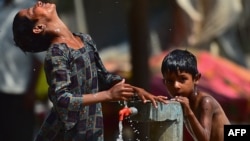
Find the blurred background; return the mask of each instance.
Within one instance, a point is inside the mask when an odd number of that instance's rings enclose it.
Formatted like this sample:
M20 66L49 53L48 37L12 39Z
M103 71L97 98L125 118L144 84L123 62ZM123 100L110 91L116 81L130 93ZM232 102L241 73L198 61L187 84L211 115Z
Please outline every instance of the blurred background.
M56 3L59 16L70 28L72 32L82 32L90 34L96 43L101 57L107 69L111 72L119 74L126 78L129 83L139 86L157 95L165 95L169 96L162 82L162 78L160 70L162 58L172 49L177 48L187 49L195 54L198 60L198 68L202 75L199 88L209 93L217 99L222 106L226 113L232 123L241 124L250 124L250 13L249 8L250 4L250 0L104 0L74 0L70 1L50 0L50 2ZM36 128L38 128L46 115L50 105L47 98L47 86L44 74L43 69L36 69L32 71L39 73L34 87L35 91L34 106ZM107 125L111 118L116 118L118 112L106 113ZM104 111L110 111L113 105L104 104ZM185 140L192 141L188 134L185 132ZM118 123L113 128L110 123L109 130L117 129ZM15 0L20 6L24 0ZM0 36L2 39L3 40L5 36ZM4 15L1 20L6 18ZM2 4L4 0L0 0Z

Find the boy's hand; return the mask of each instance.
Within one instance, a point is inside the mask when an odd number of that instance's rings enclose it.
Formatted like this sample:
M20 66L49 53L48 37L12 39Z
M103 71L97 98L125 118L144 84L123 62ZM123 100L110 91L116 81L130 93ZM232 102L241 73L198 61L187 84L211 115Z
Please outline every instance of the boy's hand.
M108 95L109 93L110 100L115 101L123 100L127 101L133 96L134 92L133 87L132 88L130 84L126 84L125 81L125 79L123 79L123 80L116 84L108 90Z
M184 115L187 115L191 113L192 111L189 105L191 105L189 103L189 99L185 97L181 96L177 96L174 98L172 99L175 100L181 103L182 104L183 110Z
M159 107L157 106L157 102L161 102L167 104L167 99L169 99L165 96L156 96L150 93L143 89L138 87L132 86L136 94L140 97L144 104L145 102L146 104L147 100L150 100L153 104L155 108Z

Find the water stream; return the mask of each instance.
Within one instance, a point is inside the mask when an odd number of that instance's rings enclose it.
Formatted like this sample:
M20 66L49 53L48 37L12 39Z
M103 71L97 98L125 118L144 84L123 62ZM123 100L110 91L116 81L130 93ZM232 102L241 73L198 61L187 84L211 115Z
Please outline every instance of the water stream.
M122 137L123 127L122 121L123 120L119 121L118 128L119 126L119 133L118 137L116 141L123 141L123 135ZM124 105L124 108L128 107L127 106L127 102L125 101L123 101Z
M119 133L118 137L116 141L123 141L122 132L123 128L122 121L119 121Z

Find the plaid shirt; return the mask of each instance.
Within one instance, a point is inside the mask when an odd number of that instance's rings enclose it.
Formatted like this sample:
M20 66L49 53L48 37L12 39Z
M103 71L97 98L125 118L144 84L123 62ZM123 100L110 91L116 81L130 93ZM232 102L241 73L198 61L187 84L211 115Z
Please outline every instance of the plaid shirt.
M49 83L49 97L53 104L53 108L45 121L42 126L37 136L36 140L43 140L41 141L50 140L54 140L55 137L61 134L65 140L98 141L103 141L103 123L102 110L101 103L94 104L89 106L83 106L83 100L82 95L89 93L94 93L98 92L98 83L96 62L95 57L95 53L97 53L97 49L90 36L86 34L78 34L74 34L80 36L86 46L77 50L70 48L64 43L58 44L54 44L48 49L47 54L45 60L45 69L48 85Z

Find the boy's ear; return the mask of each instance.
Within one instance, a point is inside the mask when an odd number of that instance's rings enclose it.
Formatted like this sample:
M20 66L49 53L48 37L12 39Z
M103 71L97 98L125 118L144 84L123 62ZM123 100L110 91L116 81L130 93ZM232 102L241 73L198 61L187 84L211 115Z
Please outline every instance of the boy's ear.
M45 29L46 27L46 25L44 24L38 24L34 26L33 29L33 33L38 34L42 33Z
M201 73L200 73L196 74L196 75L194 79L197 84L198 82L199 81L201 77Z

